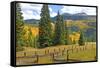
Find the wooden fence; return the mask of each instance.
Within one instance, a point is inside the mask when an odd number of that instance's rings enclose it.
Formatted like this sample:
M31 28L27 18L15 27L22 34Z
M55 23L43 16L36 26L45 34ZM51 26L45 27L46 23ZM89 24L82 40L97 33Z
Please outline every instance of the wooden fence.
M31 56L27 56L27 53L25 52L20 53L24 55L22 56L15 56L17 57L15 58L20 59L19 61L18 59L17 62L17 64L21 64L28 63L36 64L41 60L39 58L48 56L51 57L51 61L53 61L55 63L63 62L67 62L71 60L72 61L79 61L77 62L81 61L77 59L72 59L68 56L70 56L70 54L77 53L80 51L83 51L95 48L94 46L90 47L86 46L70 46L70 48L65 48L61 49L63 48L53 49L52 53L49 49L44 51L44 54L39 54L38 51L35 51L33 55ZM25 59L29 59L30 58L34 60L22 60L21 59L23 59L24 58ZM67 56L65 57L63 59L63 56ZM31 53L32 53L32 52L31 51Z

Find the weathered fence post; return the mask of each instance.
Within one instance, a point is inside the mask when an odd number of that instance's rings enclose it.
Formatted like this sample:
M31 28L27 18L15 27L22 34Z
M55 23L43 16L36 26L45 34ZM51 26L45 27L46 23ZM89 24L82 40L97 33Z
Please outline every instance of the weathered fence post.
M47 53L45 49L45 54L47 54Z
M72 46L72 54L74 51L74 46Z
M69 58L69 52L68 54L69 50L67 50L67 63Z
M24 52L24 57L26 57L26 52Z
M49 50L47 50L48 55L49 54Z
M37 64L39 60L39 57L40 56L36 55L37 59Z
M62 50L62 57L64 55L64 51L66 50Z
M49 54L51 55L52 61L54 61L54 53Z
M38 63L39 59L39 57L36 51L35 53L36 59L36 63Z

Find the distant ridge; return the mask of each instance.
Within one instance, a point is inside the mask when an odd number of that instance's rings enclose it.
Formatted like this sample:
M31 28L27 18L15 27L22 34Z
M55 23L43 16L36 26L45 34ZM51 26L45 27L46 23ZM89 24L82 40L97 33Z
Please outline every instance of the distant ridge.
M64 13L60 16L63 16L64 20L96 20L96 15L87 15L87 14L83 12L81 13L72 14L68 13ZM30 24L34 23L38 23L39 21L40 20L32 19L23 20L26 22L24 23L32 23ZM56 21L56 18L57 16L51 18L52 21Z

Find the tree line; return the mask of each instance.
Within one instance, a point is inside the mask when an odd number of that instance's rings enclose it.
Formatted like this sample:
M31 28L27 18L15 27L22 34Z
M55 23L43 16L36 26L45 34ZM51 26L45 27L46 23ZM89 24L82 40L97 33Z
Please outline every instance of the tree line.
M61 16L58 10L57 18L55 24L55 29L53 34L51 27L52 29L50 15L48 5L43 5L42 9L41 10L41 15L40 13L41 18L39 24L39 41L40 45L39 43L39 48L42 48L50 46L61 45L67 45L71 44L71 42L68 37L68 36L69 32L68 34L69 29L68 31L66 24L64 22L63 16ZM85 44L84 37L82 30L81 29L80 35L79 42L78 40L79 45L84 45Z
M57 14L57 20L56 18L54 33L52 29L50 14L49 9L49 8L47 4L44 4L41 10L41 14L40 15L41 17L39 23L39 33L38 37L34 38L36 37L32 37L32 33L30 29L28 30L29 32L28 36L29 36L28 40L25 40L23 37L25 33L24 26L25 25L24 22L21 11L20 4L17 4L16 7L16 41L17 47L21 46L25 46L27 42L27 45L33 46L38 48L42 48L51 46L60 45L67 45L71 44L71 42L68 37L69 33L69 30L66 28L68 28L64 22L63 16L60 15L59 10ZM84 39L84 35L82 31L80 33L79 43L78 41L79 45L84 45L85 43ZM36 44L37 43L39 44Z

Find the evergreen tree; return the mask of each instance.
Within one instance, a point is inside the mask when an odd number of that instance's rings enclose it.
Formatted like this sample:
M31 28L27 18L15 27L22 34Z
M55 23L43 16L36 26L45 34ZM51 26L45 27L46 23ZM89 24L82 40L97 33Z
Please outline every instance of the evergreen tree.
M59 13L59 10L58 12L55 26L55 30L54 43L55 45L59 44L63 44L61 45L65 44L65 26L63 18Z
M49 46L52 44L51 35L52 31L51 33L52 29L51 31L51 23L50 16L49 12L48 5L44 4L41 10L41 15L40 13L41 18L39 24L39 44L41 45L37 46L41 48Z
M61 27L60 21L60 17L59 10L57 16L57 17L55 25L55 30L54 41L54 45L60 44L60 42L61 30L60 25Z
M65 45L66 39L66 35L65 26L66 28L65 23L62 15L61 18L61 26L60 24L61 31L60 44Z
M22 15L20 5L18 2L16 5L16 39L17 43L16 41L17 45L22 46L24 41L23 40L23 36L25 32L24 31L24 24Z
M81 30L80 34L79 43L78 41L79 45L85 45L85 42L83 32Z
M68 45L72 44L71 40L69 39L70 29L69 30L66 24L65 25L65 45Z

